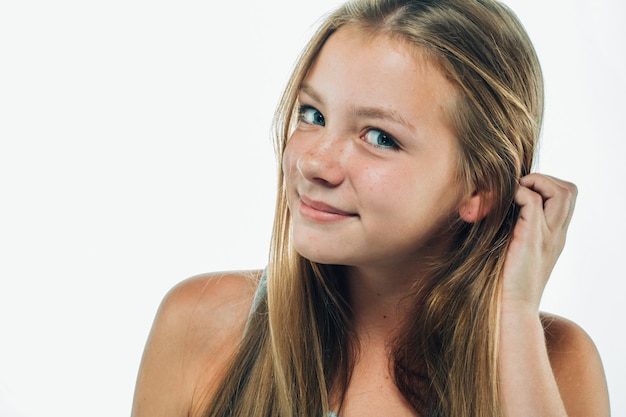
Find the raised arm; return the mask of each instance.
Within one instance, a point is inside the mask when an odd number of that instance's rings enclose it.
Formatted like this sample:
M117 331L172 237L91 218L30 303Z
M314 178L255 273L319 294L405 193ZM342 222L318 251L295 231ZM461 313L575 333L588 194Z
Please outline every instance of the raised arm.
M597 350L588 335L573 323L556 317L541 317L539 313L539 303L549 276L563 248L567 229L573 212L577 191L574 185L548 176L532 174L521 180L515 199L517 204L521 206L520 216L515 227L505 263L503 281L499 370L501 397L505 417L543 416L548 417L599 417L610 416L605 376Z

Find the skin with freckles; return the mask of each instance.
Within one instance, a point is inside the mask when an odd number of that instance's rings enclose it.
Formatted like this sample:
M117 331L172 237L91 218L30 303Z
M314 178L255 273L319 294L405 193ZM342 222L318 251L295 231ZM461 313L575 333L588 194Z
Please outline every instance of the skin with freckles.
M335 32L325 44L298 91L299 121L287 142L282 161L291 225L291 242L300 256L322 264L341 265L347 283L353 334L359 349L345 392L329 392L329 406L343 417L420 416L397 387L389 362L389 342L410 316L403 304L417 278L424 277L429 258L451 247L449 224L458 217L467 223L479 222L490 210L489 194L465 189L458 175L459 144L447 120L458 96L453 86L419 49L383 34L366 34L348 25ZM520 179L514 202L521 208L506 253L501 279L497 381L503 416L604 417L609 415L607 388L600 358L591 339L576 325L564 319L538 312L542 293L563 246L578 192L574 184L541 174L531 174ZM197 398L211 398L229 372L228 366L242 339L261 271L208 274L183 282L170 292L161 306L144 353L133 406L133 417L205 416L206 404Z
M300 120L287 144L283 160L289 206L292 214L294 246L301 255L318 262L393 268L396 273L415 268L416 262L431 251L440 250L445 244L445 226L451 217L457 215L463 201L462 190L456 177L457 142L446 119L446 112L454 102L455 93L449 82L423 56L399 41L393 41L384 36L367 37L354 35L356 30L345 28L330 38L304 82L299 95Z

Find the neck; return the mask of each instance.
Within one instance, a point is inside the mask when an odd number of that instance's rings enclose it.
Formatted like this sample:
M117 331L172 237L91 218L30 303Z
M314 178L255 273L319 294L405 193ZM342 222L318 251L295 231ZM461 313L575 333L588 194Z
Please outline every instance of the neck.
M356 331L361 343L369 343L386 342L402 324L411 310L414 300L414 295L416 291L416 281L421 274L416 270L405 271L403 273L369 269L357 267L348 267L347 272L349 297Z

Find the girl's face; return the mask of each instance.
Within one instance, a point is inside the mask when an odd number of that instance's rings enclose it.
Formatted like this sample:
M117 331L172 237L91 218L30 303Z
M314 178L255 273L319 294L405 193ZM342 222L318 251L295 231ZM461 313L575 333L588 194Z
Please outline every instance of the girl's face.
M453 87L419 50L385 35L365 36L355 28L343 27L330 37L299 90L300 121L287 143L283 159L288 204L292 215L292 239L295 249L304 257L320 263L362 266L410 267L423 256L445 249L446 227L457 213L462 201L462 188L455 176L458 158L457 141L445 115L454 105L456 92Z

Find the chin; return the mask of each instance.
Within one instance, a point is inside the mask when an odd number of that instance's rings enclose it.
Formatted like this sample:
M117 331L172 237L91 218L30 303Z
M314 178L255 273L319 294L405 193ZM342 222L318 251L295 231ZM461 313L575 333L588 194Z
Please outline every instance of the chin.
M314 248L306 247L302 247L294 243L294 248L297 253L304 258L308 260L319 264L330 265L346 265L348 260L346 256L341 256L341 254L336 251L330 251L326 249L322 250L318 247Z
M306 252L303 252L296 250L297 253L304 258L312 262L319 264L328 265L343 264L340 259L336 256L332 256L324 254L314 253L316 254L310 254Z

